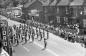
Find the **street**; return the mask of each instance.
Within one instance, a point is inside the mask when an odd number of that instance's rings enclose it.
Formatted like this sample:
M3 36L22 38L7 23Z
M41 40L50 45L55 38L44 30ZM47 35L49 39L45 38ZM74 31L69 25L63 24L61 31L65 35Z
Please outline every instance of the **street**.
M86 49L83 47L82 47L80 43L73 43L69 42L66 40L62 39L62 38L51 33L49 33L49 39L46 41L48 42L47 49L43 50L42 51L44 44L43 39L42 41L38 41L36 38L35 41L33 43L29 43L29 40L28 43L24 44L26 45L21 45L21 44L14 48L15 49L15 53L14 51L13 56L85 56L86 51L85 53ZM12 21L13 20L9 20L5 19L9 22L7 23L12 26L14 24L18 25L20 23L16 22Z

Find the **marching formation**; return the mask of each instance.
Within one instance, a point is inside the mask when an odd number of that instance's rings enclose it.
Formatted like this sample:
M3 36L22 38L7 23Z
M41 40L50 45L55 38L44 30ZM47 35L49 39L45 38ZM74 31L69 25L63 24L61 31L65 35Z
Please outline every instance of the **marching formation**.
M44 46L43 50L45 50L47 46L47 41L49 38L49 32L41 29L37 27L35 27L25 24L20 24L19 26L17 25L10 26L6 23L7 24L1 24L1 28L0 26L1 30L2 28L1 32L2 30L1 35L2 38L0 39L3 40L3 46L5 47L3 47L10 55L11 56L12 56L13 47L17 47L21 42L23 46L25 44L28 43L26 42L32 43L36 40L38 40L40 42L42 39L44 42ZM3 26L2 27L2 25L3 25ZM8 51L8 49L9 49L9 50Z
M22 45L26 44L27 42L32 43L36 40L40 41L39 42L43 40L44 44L44 48L41 50L45 50L47 46L47 41L49 38L49 34L50 32L58 36L60 36L66 40L73 43L78 42L76 43L80 43L85 46L83 47L86 47L86 38L84 36L80 36L78 35L79 31L77 30L79 30L77 25L76 24L75 28L77 31L73 33L72 32L68 32L64 29L59 27L57 28L54 27L49 25L40 23L30 20L28 21L24 24L15 25L15 24L11 26L9 26L7 21L6 20L2 21L6 23L1 23L0 26L0 30L1 36L0 34L1 38L0 39L3 40L3 44L4 48L10 55L11 56L12 56L13 47L17 47L18 45L22 43Z
M37 26L42 29L47 30L47 31L52 33L58 36L59 36L64 39L70 42L75 43L75 42L79 43L84 47L86 48L86 37L83 35L78 34L80 33L79 26L78 24L70 25L69 24L67 28L63 28L59 26L58 27L54 27L50 25L46 24L44 24L32 21L31 24L32 26L36 27Z

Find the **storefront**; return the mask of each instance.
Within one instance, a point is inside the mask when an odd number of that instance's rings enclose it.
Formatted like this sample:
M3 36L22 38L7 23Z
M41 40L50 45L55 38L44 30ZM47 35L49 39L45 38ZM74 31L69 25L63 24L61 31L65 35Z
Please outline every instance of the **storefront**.
M83 5L84 0L73 0L70 4L70 8L73 10L71 11L73 15L71 17L73 21L71 22L74 24L76 23L80 23L78 21L82 19L83 17L83 8L84 10ZM74 22L75 20L75 23L73 23Z
M69 5L70 1L68 0L61 0L57 5L58 8L56 9L59 9L59 15L56 16L61 17L56 19L60 19L60 24L62 25L66 25L68 22L68 17L72 15L70 15Z

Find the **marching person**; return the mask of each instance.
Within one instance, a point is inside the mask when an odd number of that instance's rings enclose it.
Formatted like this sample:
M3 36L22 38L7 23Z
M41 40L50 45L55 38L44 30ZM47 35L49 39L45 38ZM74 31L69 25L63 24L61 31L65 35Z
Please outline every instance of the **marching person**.
M86 37L84 37L84 43L86 49Z
M49 39L49 30L47 30L47 39Z
M25 32L25 43L27 43L28 39L27 38L28 36L27 35L28 29L26 25Z
M36 34L37 38L35 39L38 39L38 25L36 28Z
M0 23L0 39L3 39L3 35L2 30L3 32L3 25L4 27L3 23Z
M39 29L39 35L40 39L37 41L41 41L42 39L42 33L40 27Z
M31 35L30 30L31 32L30 27L28 24L27 35L28 33L28 40L26 41L29 41L31 36L29 35Z
M45 36L45 30L43 28L43 39Z
M41 50L45 50L47 47L47 41L44 37L44 48Z
M2 39L2 28L0 23L0 39Z
M17 27L16 30L16 35L17 41L17 45L19 45L19 27Z
M9 55L3 48L3 44L1 40L0 41L0 56L9 56Z
M31 32L31 34L32 42L30 43L34 42L34 38L35 34L34 33L34 29L32 27Z

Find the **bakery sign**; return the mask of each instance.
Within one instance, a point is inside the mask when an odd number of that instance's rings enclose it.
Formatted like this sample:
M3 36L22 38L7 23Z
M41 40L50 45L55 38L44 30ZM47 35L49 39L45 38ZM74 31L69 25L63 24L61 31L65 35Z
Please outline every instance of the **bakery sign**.
M86 27L86 19L83 19L83 27Z

